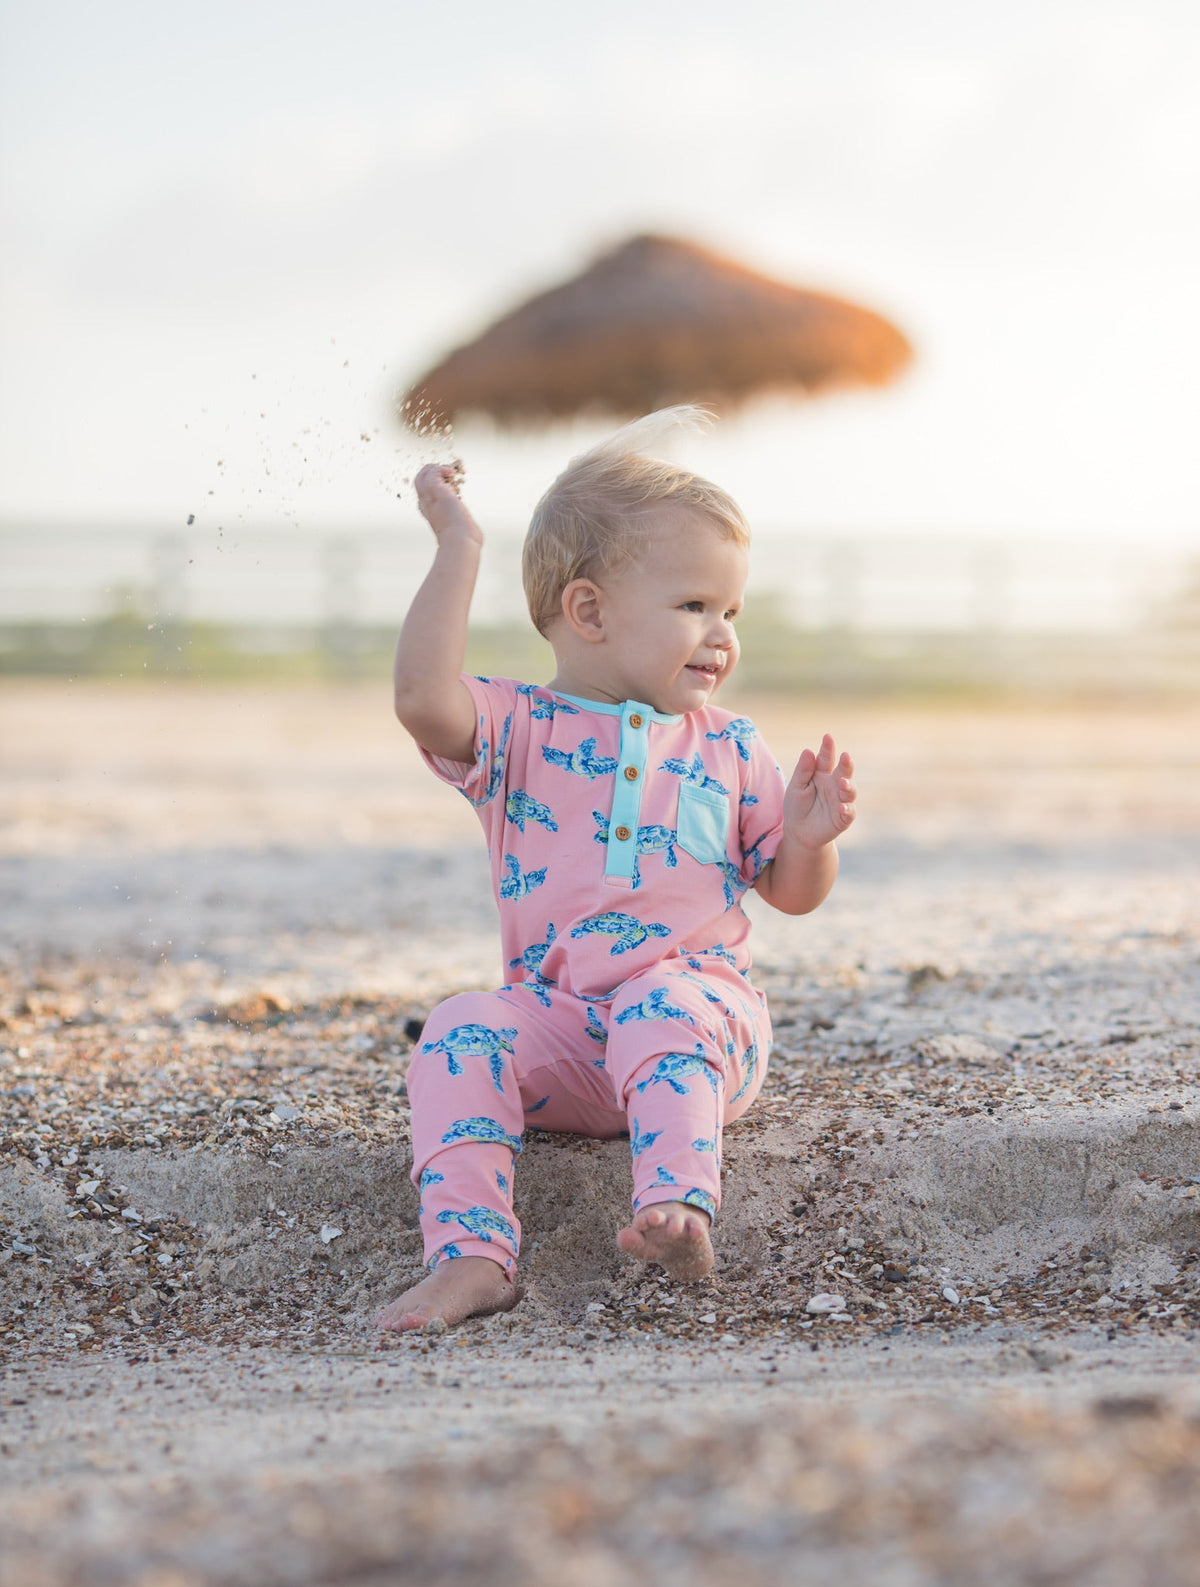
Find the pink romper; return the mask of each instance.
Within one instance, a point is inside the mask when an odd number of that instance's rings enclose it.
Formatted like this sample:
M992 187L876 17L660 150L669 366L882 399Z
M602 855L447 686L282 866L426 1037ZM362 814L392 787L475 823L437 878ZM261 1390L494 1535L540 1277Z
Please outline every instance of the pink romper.
M521 1231L512 1209L513 1171L524 1125L603 1138L628 1134L633 1152L634 1209L661 1201L683 1201L715 1214L720 1201L721 1127L747 1110L762 1084L771 1037L765 998L748 980L750 924L740 900L776 852L782 828L783 777L750 720L715 707L671 717L636 702L608 705L505 679L464 678L478 709L474 764L423 756L438 776L460 790L475 806L488 841L508 982L500 990L452 996L431 1013L409 1067L414 1158L427 1260L487 1256L512 1273Z

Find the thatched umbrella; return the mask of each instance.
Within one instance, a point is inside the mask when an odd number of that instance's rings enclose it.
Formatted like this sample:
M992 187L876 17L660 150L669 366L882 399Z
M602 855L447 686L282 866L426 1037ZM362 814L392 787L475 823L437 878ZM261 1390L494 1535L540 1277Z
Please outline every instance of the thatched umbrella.
M904 335L881 316L837 298L781 283L693 244L669 237L642 235L599 258L581 274L526 301L421 377L403 400L404 417L415 425L448 421L464 411L481 412L506 425L536 424L597 408L624 418L680 401L705 402L726 410L755 395L772 391L814 392L851 384L883 384L896 376L913 354Z

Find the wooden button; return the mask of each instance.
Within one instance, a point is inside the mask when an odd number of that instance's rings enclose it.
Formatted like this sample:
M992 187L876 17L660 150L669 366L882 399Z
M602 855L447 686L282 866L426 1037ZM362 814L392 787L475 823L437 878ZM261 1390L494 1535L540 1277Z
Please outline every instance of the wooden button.
M631 829L623 825L619 825L615 830L615 835L618 840L622 842L628 841L631 836Z
M631 765L625 767L624 772L625 779L631 782L637 780L639 776L639 772L637 767Z
M634 728L640 728L643 724L644 719L640 713L632 713L629 719L629 725Z

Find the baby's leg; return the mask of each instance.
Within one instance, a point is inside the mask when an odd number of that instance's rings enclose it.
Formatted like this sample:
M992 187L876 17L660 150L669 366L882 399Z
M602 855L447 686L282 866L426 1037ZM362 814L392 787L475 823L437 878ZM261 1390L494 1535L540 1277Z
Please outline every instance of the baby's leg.
M432 1012L411 1060L407 1078L413 1133L413 1178L421 1191L420 1216L431 1275L386 1306L374 1319L380 1328L402 1330L421 1327L437 1317L450 1324L515 1305L512 1276L519 1245L519 1226L511 1210L513 1163L522 1146L523 1106L510 1063L518 1033L515 1011L496 994L479 992L449 999Z
M463 994L440 1005L428 1020L407 1072L413 1135L413 1178L421 1192L420 1217L431 1274L376 1315L377 1326L400 1330L421 1327L437 1317L449 1323L511 1307L516 1301L513 1278L521 1228L512 1210L514 1166L526 1117L547 1127L615 1134L623 1127L623 1116L613 1108L608 1079L591 1061L599 1047L582 1036L585 1009L575 999L541 993L550 1009L520 985L497 992Z
M756 1050L756 1016L762 1008L716 980L660 967L624 985L612 1005L607 1062L616 1092L627 1108L633 1156L634 1218L617 1239L622 1249L644 1260L658 1262L674 1277L687 1281L706 1275L714 1260L708 1231L720 1204L721 1135L724 1122L741 1111L761 1074L746 1075L749 1055ZM761 1017L758 1038L765 1041L769 1028ZM741 1095L735 1107L729 1092Z

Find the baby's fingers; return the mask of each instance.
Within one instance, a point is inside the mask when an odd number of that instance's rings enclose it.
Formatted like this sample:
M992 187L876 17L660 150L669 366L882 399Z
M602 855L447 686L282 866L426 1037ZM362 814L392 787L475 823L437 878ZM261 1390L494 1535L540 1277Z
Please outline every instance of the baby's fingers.
M836 758L836 748L833 736L827 733L823 736L820 747L816 757L816 769L820 772L827 774L833 771Z
M415 489L420 502L435 501L443 488L447 488L457 495L464 476L463 466L460 461L456 460L449 464L428 464L421 468L414 481Z
M810 748L805 748L800 755L791 779L793 785L803 787L811 783L818 764L816 755Z

